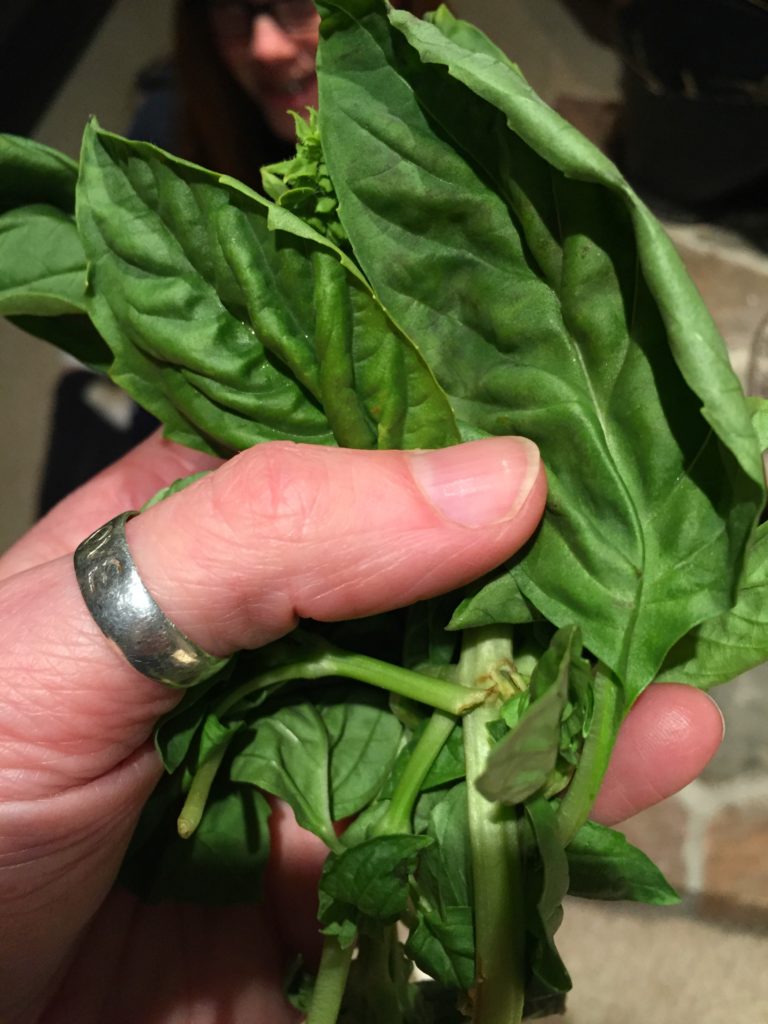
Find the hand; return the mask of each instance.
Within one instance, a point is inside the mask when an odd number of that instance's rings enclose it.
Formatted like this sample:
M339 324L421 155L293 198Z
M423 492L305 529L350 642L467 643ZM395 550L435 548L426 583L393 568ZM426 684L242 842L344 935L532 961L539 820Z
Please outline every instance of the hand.
M163 485L218 462L154 437L54 509L0 561L0 695L0 904L4 926L0 938L0 1018L8 1024L41 1020L46 1024L156 1022L295 1021L279 994L284 951L312 944L312 895L323 853L317 840L298 829L283 806L273 815L275 856L267 908L144 907L111 886L139 812L161 773L150 739L154 723L180 696L136 672L102 635L85 608L73 574L71 551L84 536L122 510L139 507ZM170 619L213 655L259 645L290 631L299 616L328 621L372 614L454 588L500 564L527 540L543 511L546 478L530 442L498 438L435 453L366 452L275 444L259 446L222 465L211 475L129 523L128 539L141 576ZM616 821L670 794L695 777L715 750L723 733L719 712L707 695L684 687L655 686L642 697L624 725L596 811L601 821Z

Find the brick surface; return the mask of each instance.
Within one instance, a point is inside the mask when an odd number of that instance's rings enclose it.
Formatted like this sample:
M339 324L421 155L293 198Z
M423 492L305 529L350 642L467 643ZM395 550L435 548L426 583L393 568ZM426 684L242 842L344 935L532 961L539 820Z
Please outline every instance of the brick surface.
M726 807L713 815L703 841L704 865L703 891L697 900L697 909L704 915L740 924L768 924L768 798L738 806Z
M630 842L648 855L660 869L673 887L682 895L688 890L683 848L689 816L688 811L679 799L672 797L617 826Z

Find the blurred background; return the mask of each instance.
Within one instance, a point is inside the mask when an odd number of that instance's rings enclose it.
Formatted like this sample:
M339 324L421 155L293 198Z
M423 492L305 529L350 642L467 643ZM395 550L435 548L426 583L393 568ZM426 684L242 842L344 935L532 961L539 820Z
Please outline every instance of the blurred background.
M616 159L665 224L726 338L735 368L750 393L768 394L768 0L456 0L452 9L485 29L519 65L539 93ZM768 1023L768 672L761 668L715 693L728 721L725 744L702 778L679 795L625 824L627 835L658 862L685 898L679 910L606 907L571 901L560 940L576 986L565 1020L570 1024L646 1024ZM167 60L172 48L172 0L4 0L0 12L0 130L29 135L76 157L85 120L94 113L104 127L125 134L135 123L137 108L167 82ZM0 319L0 551L10 545L36 518L57 383L67 365L63 356ZM116 432L131 419L130 405L106 385L88 398Z

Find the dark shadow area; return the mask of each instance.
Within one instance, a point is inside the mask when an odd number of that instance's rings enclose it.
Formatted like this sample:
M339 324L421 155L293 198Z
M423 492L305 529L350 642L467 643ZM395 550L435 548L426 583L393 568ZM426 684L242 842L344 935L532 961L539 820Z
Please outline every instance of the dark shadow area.
M31 134L55 94L113 5L112 0L5 0L0 13L0 131L22 135Z

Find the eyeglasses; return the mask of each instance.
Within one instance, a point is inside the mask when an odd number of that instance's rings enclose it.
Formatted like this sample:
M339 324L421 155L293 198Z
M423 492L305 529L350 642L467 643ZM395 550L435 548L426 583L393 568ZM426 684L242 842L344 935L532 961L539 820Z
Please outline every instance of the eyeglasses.
M221 32L231 37L246 37L250 35L254 18L264 15L270 16L282 30L289 34L300 34L314 28L317 15L316 9L312 0L211 0L210 5L216 17L218 27Z

